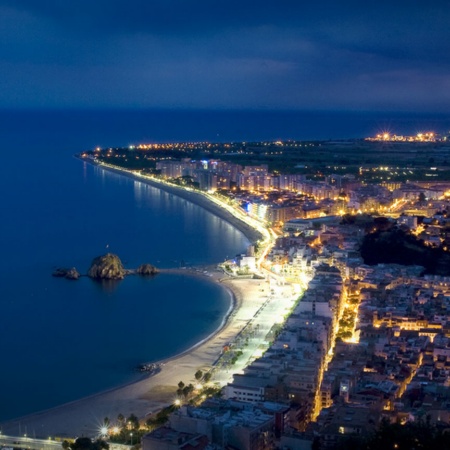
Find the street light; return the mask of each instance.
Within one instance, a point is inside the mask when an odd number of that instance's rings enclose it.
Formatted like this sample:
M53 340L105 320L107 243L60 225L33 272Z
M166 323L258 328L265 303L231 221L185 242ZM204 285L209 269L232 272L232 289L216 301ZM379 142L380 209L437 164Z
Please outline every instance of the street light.
M130 437L131 447L133 445L132 442L133 433L130 433Z

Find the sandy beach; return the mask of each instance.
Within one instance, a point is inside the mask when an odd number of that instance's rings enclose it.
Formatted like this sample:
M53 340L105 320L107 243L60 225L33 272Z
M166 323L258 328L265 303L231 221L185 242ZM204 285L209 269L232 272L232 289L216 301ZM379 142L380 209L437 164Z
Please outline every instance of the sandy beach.
M260 292L261 280L241 279L231 279L226 277L219 271L210 269L207 275L194 270L184 271L195 276L207 277L212 283L219 283L229 290L233 298L233 307L221 328L204 341L180 355L164 361L160 372L143 380L78 400L47 410L1 423L0 428L5 435L20 436L27 430L28 436L45 439L51 436L67 437L84 436L96 436L105 417L114 422L118 415L122 414L126 417L132 413L143 418L175 401L177 385L181 380L186 384L195 383L194 373L198 370L208 371L221 355L224 345L230 343L261 307L265 301ZM195 203L230 223L246 235L251 242L261 238L260 233L198 193L146 180L139 180Z
M242 279L222 279L220 273L215 272L211 280L216 283L220 283L233 292L235 307L222 328L202 344L165 362L160 372L146 379L69 403L47 410L0 424L3 434L16 436L23 435L25 429L29 436L45 438L52 436L68 437L77 436L96 436L103 419L107 417L114 421L120 413L126 417L132 413L142 418L174 401L178 382L182 381L186 384L195 382L194 374L198 369L208 370L221 354L224 345L230 342L253 317L265 300L259 293L260 280Z

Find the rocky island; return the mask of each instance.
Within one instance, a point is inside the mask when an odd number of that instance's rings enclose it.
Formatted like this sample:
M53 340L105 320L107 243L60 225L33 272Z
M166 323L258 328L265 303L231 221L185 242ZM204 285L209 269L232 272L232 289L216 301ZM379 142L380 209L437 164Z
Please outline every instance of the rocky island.
M94 258L88 271L87 276L94 279L101 280L122 280L126 275L135 274L146 276L153 276L160 272L155 266L147 263L141 265L136 269L125 269L120 259L117 255L108 252L107 254ZM76 280L82 275L74 268L69 269L65 268L58 268L51 274L56 277L63 277L67 279Z
M120 259L117 255L110 253L96 257L92 262L89 270L88 271L88 276L95 279L123 279L127 272L124 268L122 263Z
M148 264L144 264L140 265L136 271L137 274L142 275L146 275L144 276L150 275L154 275L158 273L159 273L159 271L156 267L152 265L147 263Z
M67 268L58 268L53 272L53 276L58 277L63 277L67 279L74 280L78 280L80 276L80 273L75 269L77 268L73 267L69 269Z

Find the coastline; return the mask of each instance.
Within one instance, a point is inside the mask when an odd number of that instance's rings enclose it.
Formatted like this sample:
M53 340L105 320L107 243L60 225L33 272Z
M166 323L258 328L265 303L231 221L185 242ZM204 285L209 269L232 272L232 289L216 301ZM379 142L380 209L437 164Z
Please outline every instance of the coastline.
M227 222L244 234L252 244L263 237L262 233L241 220L237 217L217 204L210 200L199 192L190 190L189 191L183 188L147 177L141 177L129 171L117 169L85 159L77 157L80 161L109 172L114 173L151 186L188 201L200 207Z
M20 430L28 429L28 435L46 439L50 436L66 437L83 436L95 437L105 417L109 417L113 423L120 413L127 417L132 413L139 417L144 418L175 401L177 384L180 380L186 384L195 382L194 374L198 370L209 370L221 355L223 347L231 341L253 317L264 302L259 293L260 280L242 279L224 279L216 271L210 282L219 282L232 293L233 303L220 327L209 336L182 353L158 362L164 364L158 373L137 381L67 403L53 408L10 420L0 424L3 435L21 436ZM193 276L207 276L199 273L188 273Z
M212 282L220 282L222 286L228 290L231 296L231 305L217 330L190 348L179 354L161 361L155 361L164 365L158 373L146 376L142 379L79 399L53 408L3 422L0 426L3 434L19 436L21 429L27 429L30 436L46 438L50 436L68 437L79 436L97 436L99 428L105 417L109 417L113 422L120 413L126 416L132 413L142 418L173 402L175 398L177 384L181 380L185 383L195 383L194 373L198 370L208 370L217 362L225 345L232 341L241 330L253 317L264 301L259 295L257 287L262 280L242 280L224 279L222 273L215 273L207 278ZM203 208L229 223L240 231L252 242L262 237L261 233L228 212L199 193L168 185L103 166L98 166L103 169L137 180L185 199ZM180 272L192 276L206 277L206 275L195 270L165 269L171 273Z

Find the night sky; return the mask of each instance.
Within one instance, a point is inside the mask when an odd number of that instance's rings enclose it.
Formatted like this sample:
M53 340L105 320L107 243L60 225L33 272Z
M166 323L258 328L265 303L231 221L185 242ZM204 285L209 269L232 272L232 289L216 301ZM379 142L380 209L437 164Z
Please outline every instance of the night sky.
M345 110L416 112L447 112L450 108L450 2L429 0L354 1L226 0L0 0L0 108L169 108Z

